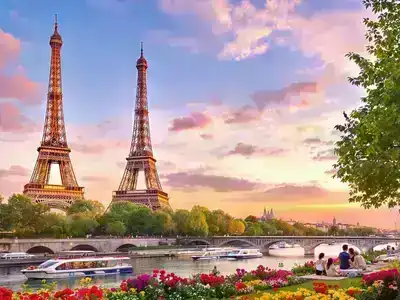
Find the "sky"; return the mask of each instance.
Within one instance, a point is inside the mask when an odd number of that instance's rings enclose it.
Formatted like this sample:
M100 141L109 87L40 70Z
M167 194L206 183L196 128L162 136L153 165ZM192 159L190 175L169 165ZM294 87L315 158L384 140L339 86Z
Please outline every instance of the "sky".
M136 61L140 54L140 42L144 42L144 53L148 63L148 96L153 149L163 189L169 194L172 208L190 208L197 203L213 209L220 208L237 217L260 216L264 208L273 208L278 218L311 222L330 221L334 218L343 223L371 225L383 228L395 228L398 217L397 211L386 209L364 210L357 204L349 204L347 186L333 178L333 165L337 159L333 152L334 144L339 137L333 126L344 122L342 113L358 106L364 91L350 85L346 77L358 74L358 68L344 56L351 51L365 54L364 26L361 19L372 15L356 0L58 0L1 0L0 8L0 193L6 197L14 193L21 193L33 170L43 129L50 57L49 38L53 31L54 14L58 14L59 30L64 42L62 49L62 75L64 112L71 157L78 183L85 188L85 198L101 201L107 207L122 177L130 147L136 84ZM52 183L58 182L56 165L52 170Z

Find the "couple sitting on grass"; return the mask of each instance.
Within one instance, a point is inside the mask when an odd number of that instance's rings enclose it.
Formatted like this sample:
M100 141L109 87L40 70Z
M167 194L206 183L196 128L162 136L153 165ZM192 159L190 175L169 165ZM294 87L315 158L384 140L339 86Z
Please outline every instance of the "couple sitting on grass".
M342 271L351 269L354 270L366 270L367 266L365 261L363 257L357 251L352 248L349 249L347 244L342 246L343 251L339 254L340 268L339 272L334 265L334 262L332 258L329 258L327 262L324 259L325 255L324 253L320 253L315 265L316 269L316 275L325 275L330 277L334 277L341 276Z

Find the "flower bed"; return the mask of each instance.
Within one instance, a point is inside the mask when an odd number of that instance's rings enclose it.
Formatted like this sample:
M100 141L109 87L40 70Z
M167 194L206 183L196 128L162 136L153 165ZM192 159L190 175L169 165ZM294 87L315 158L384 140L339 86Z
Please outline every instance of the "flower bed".
M310 262L307 262L303 265L301 265L295 264L293 268L291 269L292 273L298 276L302 276L306 275L315 274L316 270L315 267L315 263L312 261L308 261Z
M172 273L168 273L163 270L154 270L152 274L142 274L134 278L123 281L118 288L104 289L97 286L90 286L91 282L90 278L85 278L80 281L83 287L74 290L67 288L56 292L51 289L55 286L48 285L44 282L45 288L36 292L14 292L5 288L0 288L0 300L93 300L106 299L110 300L147 299L161 300L174 299L224 299L272 289L276 290L279 288L303 282L293 275L291 272L282 270L273 270L259 265L255 270L249 271L238 269L235 274L229 276L225 276L213 274L198 274L188 278L184 278Z

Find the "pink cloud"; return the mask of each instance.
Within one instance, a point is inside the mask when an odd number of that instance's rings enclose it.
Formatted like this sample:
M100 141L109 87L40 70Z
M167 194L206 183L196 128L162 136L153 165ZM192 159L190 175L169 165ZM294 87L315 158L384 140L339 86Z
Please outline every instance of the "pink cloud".
M40 94L42 91L41 85L32 81L22 73L18 73L13 75L8 75L0 74L0 98L10 98L19 100L24 103L29 104L37 104L41 102ZM0 71L9 64L16 61L21 51L21 45L20 41L8 33L6 33L0 29ZM21 69L21 66L17 66L17 70Z
M323 197L329 194L330 192L323 188L314 185L310 186L304 185L298 185L287 184L275 187L265 192L264 195L271 199L272 198L277 198L276 201L283 197Z
M288 149L270 147L272 148L261 148L253 145L241 143L238 143L233 150L229 151L227 155L240 155L248 157L257 155L266 156L279 156L284 154L288 152Z
M26 104L38 104L42 102L40 95L42 91L41 85L32 81L24 75L20 74L10 76L0 75L0 98L10 98L17 99Z
M20 132L33 132L38 130L38 124L35 124L23 115L18 107L13 104L14 103L5 102L0 104L0 132L11 132L15 133Z
M259 110L249 105L245 105L239 109L235 110L226 117L225 122L227 124L240 124L252 122L252 121L257 120L261 117L261 114Z
M20 176L24 177L29 175L29 171L27 168L17 165L12 165L8 168L10 169L0 169L0 178L11 176Z
M325 150L318 152L314 157L313 155L312 160L317 161L336 161L338 157L335 155L334 150L335 149L327 149L329 150Z
M277 30L283 30L288 28L288 21L295 8L300 1L296 0L267 1L263 8L258 8L249 1L242 1L237 4L233 4L230 0L205 0L201 1L193 0L160 0L161 9L166 13L173 15L189 15L196 16L202 21L210 27L212 34L219 37L224 43L223 49L219 53L218 57L222 59L231 59L240 60L265 53L270 48L270 35Z
M200 137L204 140L212 140L213 139L213 135L211 134L200 134Z
M212 122L212 119L204 113L196 112L189 115L191 116L186 117L182 117L173 119L171 127L168 129L171 131L177 131L175 132L195 129L199 129L204 128Z
M208 188L212 189L217 192L226 192L249 191L255 189L260 183L253 182L243 179L239 179L234 177L230 177L215 175L209 175L197 173L179 172L177 173L173 173L161 176L166 180L166 185L175 188L187 189L202 188Z
M15 37L8 33L7 33L0 29L0 69L1 69L11 61L13 61L17 59L19 55L21 47L21 45L20 40L16 39Z
M300 82L298 83L294 83L280 90L271 90L259 91L253 94L252 98L259 110L263 110L267 108L273 108L293 106L308 106L309 104L306 97L310 94L316 94L319 90L318 84L315 82Z
M81 141L73 142L69 143L70 146L73 151L79 152L85 154L99 154L103 153L108 150L111 150L116 148L120 148L124 149L129 150L130 142L123 140L125 141L112 140L104 138L101 142L96 140L86 141L85 142Z

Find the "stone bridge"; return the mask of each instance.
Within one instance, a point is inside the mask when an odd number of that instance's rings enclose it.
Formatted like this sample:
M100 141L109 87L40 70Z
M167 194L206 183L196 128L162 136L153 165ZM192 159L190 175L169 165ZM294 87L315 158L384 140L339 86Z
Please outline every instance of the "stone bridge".
M96 238L80 239L76 238L70 239L47 239L0 239L0 251L18 252L37 253L47 253L51 254L58 253L62 251L81 250L100 252L122 252L132 247L142 247L164 245L169 244L167 245L176 244L176 239L166 238Z
M362 251L372 250L376 246L381 245L385 245L389 243L400 242L400 238L374 237L338 236L218 236L214 237L208 237L204 238L200 237L182 237L177 239L177 243L180 245L204 245L217 247L228 246L241 246L254 247L260 249L263 253L268 253L270 247L275 244L283 242L300 245L304 250L305 256L314 255L315 248L323 244L341 244L345 243L358 248Z

